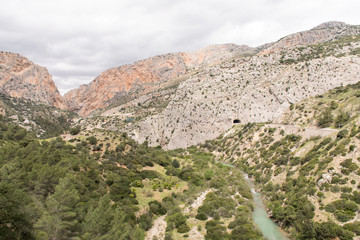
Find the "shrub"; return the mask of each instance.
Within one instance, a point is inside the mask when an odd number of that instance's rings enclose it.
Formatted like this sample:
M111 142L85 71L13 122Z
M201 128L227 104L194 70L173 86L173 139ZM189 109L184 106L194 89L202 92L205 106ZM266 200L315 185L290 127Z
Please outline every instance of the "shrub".
M81 129L80 126L76 126L76 127L70 129L70 133L71 135L75 135L79 134Z
M348 134L348 130L344 129L345 130L342 130L337 134L337 138L340 139L345 138Z
M342 127L349 121L350 117L350 115L346 112L340 111L340 112L337 117L335 121L335 125L337 128L341 128Z
M174 159L172 162L172 166L175 168L179 168L180 166L180 164L178 160Z
M337 220L341 222L346 222L354 218L355 216L355 214L351 212L348 211L338 210L336 211L335 211L334 215Z
M163 205L159 202L156 200L149 202L149 211L154 214L157 215L165 215L167 211Z
M333 121L333 118L330 108L327 108L320 116L318 119L318 123L317 124L318 126L323 128L328 127L330 126Z
M359 236L360 234L360 221L355 221L357 222L349 223L348 223L343 226L344 228L345 229L353 232L357 235Z
M166 232L165 235L165 240L172 240L173 238L172 237L172 233L170 232Z
M92 145L96 145L97 141L96 137L92 136L90 138L89 136L86 140Z
M195 217L196 219L204 221L208 219L208 216L204 213L198 213Z
M181 225L177 227L177 231L180 233L185 233L190 231L190 227L185 223L183 224L181 224Z
M334 239L338 238L343 239L352 239L353 235L352 233L347 230L342 229L341 226L337 225L336 223L330 222L325 222L321 223L315 223L315 226L314 226L316 234L316 239Z

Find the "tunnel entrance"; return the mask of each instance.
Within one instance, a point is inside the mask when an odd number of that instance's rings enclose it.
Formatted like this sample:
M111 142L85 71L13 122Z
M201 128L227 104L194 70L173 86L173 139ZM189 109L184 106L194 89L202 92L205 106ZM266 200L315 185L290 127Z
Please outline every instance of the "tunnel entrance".
M233 123L236 124L240 123L240 120L239 119L235 119L234 118Z

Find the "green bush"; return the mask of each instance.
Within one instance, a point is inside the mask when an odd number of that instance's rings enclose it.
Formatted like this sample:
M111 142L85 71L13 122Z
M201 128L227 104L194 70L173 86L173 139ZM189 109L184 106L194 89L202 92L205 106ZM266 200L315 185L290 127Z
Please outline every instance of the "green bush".
M335 125L337 128L341 128L342 127L350 120L350 116L349 113L341 111L340 112L337 116L335 121Z
M337 138L340 139L347 137L348 133L348 130L344 129L345 130L342 130L337 134Z
M344 228L344 229L354 232L358 237L360 234L360 221L355 221L357 222L349 223L348 223L343 226Z
M349 211L338 210L336 211L335 211L334 215L337 220L341 222L346 222L354 218L355 216L355 214L354 213Z
M178 160L174 159L172 162L172 166L175 168L179 168L180 166L180 164Z
M80 126L75 126L77 127L74 127L70 129L70 133L71 135L75 135L79 134L81 129Z
M198 213L195 217L196 219L204 221L208 219L208 216L204 213Z
M190 227L185 223L183 224L181 224L181 225L177 227L177 231L180 233L185 233L190 231Z
M318 121L317 125L322 128L328 127L332 124L333 120L333 118L330 108L327 108L320 116L318 119Z
M159 202L157 200L153 200L155 201L152 201L148 203L149 207L149 211L154 214L157 215L165 215L167 212L166 208Z
M206 223L205 227L207 231L206 232L205 239L208 240L215 240L224 239L228 239L228 235L226 231L226 227L222 225L221 224L219 221L215 220L211 220Z
M314 230L315 228L316 235L316 239L324 239L322 240L329 239L334 239L339 238L342 240L349 240L353 239L353 234L349 231L344 229L340 226L333 222L324 222L322 223L315 223Z
M89 136L86 140L92 145L96 145L97 141L96 137L92 136L90 138Z

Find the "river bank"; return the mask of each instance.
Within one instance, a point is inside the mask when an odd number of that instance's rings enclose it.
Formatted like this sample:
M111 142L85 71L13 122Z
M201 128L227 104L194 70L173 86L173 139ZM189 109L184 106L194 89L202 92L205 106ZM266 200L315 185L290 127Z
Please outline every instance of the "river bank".
M250 187L253 198L254 205L253 218L254 223L256 224L262 233L265 238L265 239L270 240L291 240L290 239L286 233L274 222L269 218L264 204L260 193L256 191L253 183L249 177L244 173L244 177L249 187ZM222 164L229 167L236 167L233 165L221 162L220 163Z

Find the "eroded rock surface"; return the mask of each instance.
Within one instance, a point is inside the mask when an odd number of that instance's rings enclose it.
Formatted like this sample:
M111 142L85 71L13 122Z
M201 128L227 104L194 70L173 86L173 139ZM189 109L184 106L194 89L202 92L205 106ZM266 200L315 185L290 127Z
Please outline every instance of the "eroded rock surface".
M112 103L132 93L144 92L150 88L155 89L156 85L176 78L189 72L197 69L203 66L216 63L229 58L243 54L252 54L255 50L246 46L240 46L232 44L227 44L223 45L216 45L205 48L198 51L186 53L175 53L156 56L127 65L116 67L108 70L102 73L89 84L68 92L64 97L69 110L76 111L82 116L88 115L95 110L109 106Z
M18 98L23 98L53 106L60 108L64 108L65 106L59 92L46 68L40 66L35 64L24 57L18 54L6 52L0 52L0 92Z

